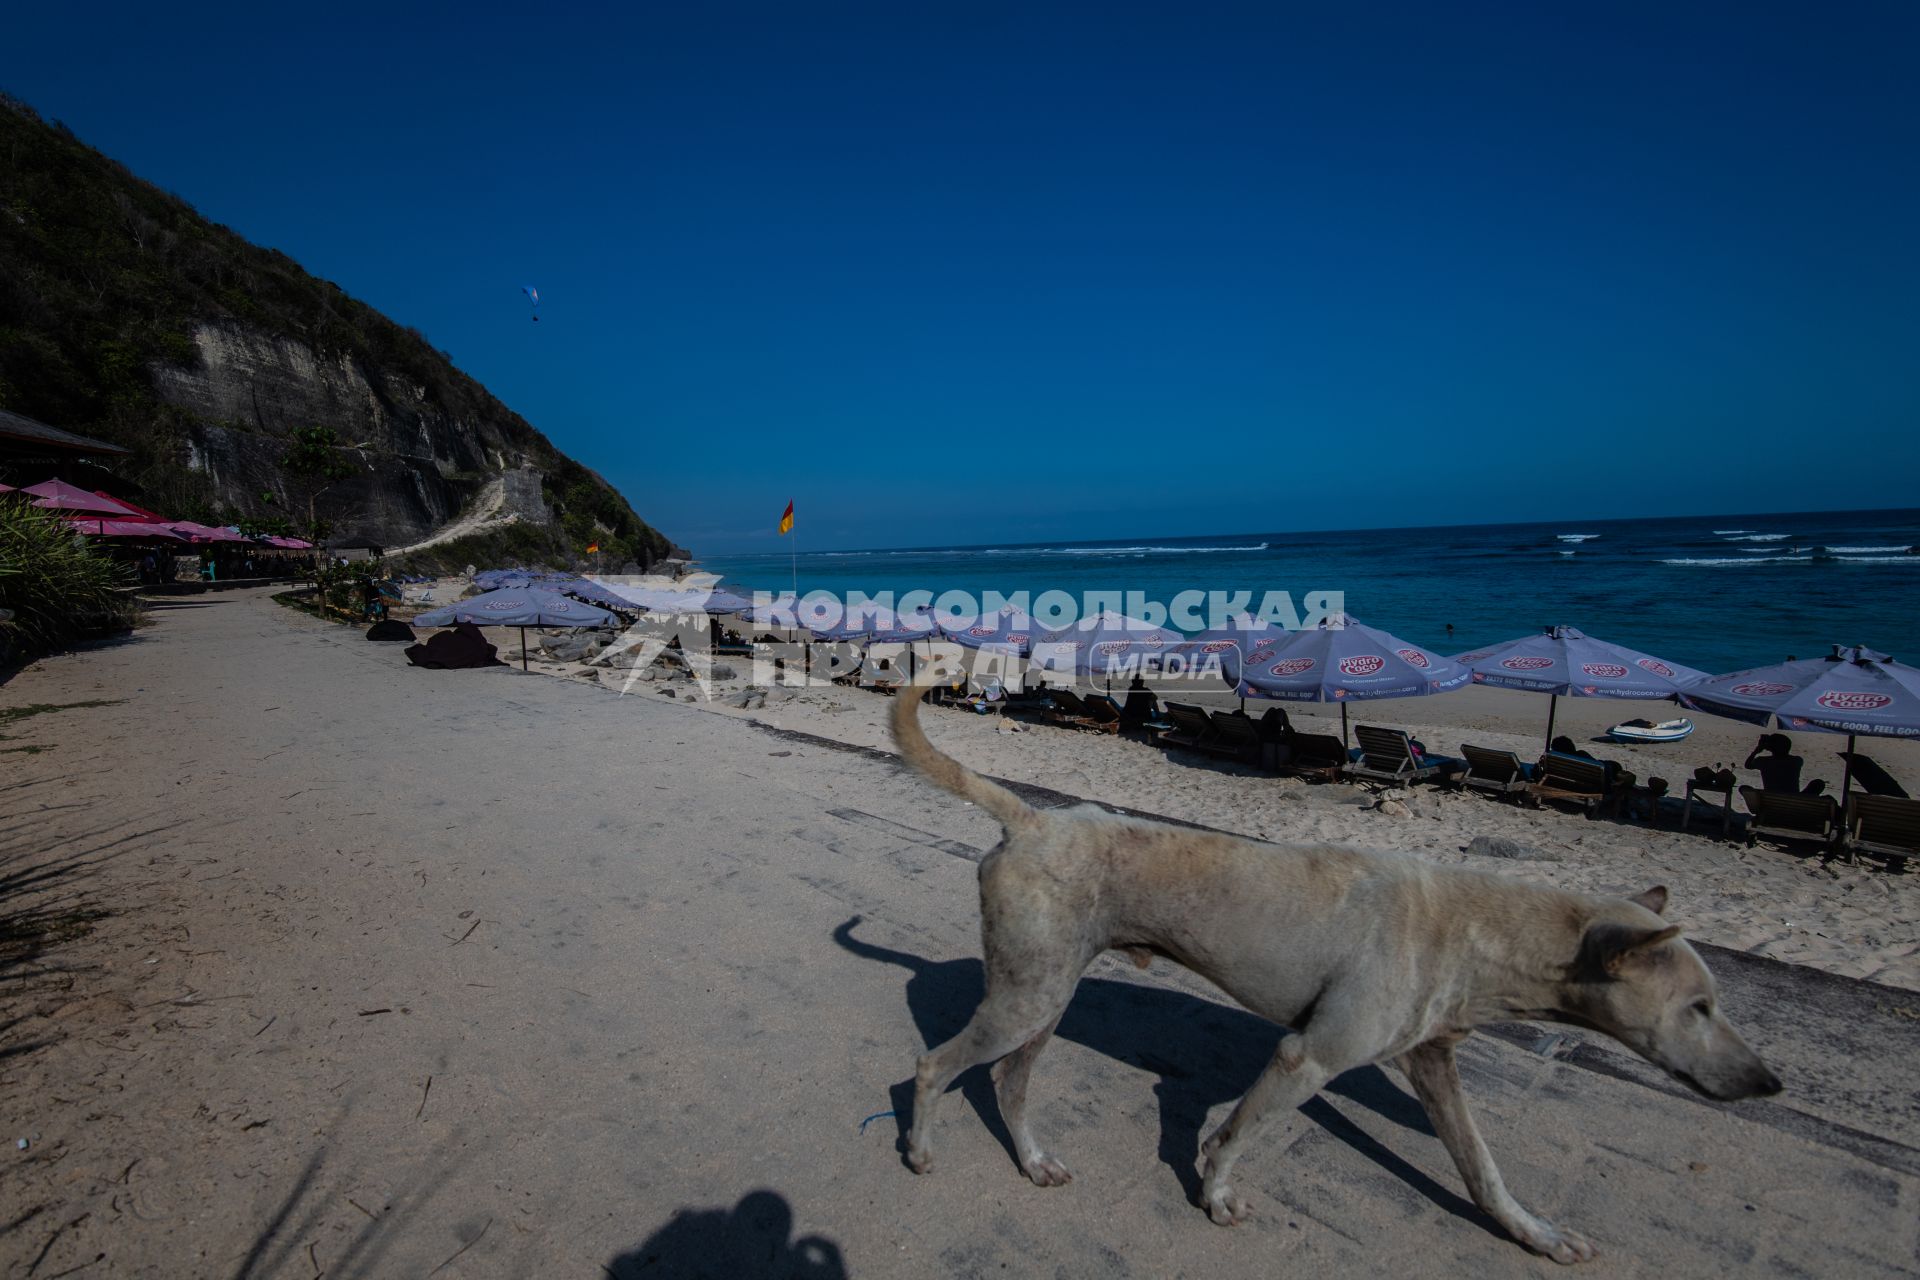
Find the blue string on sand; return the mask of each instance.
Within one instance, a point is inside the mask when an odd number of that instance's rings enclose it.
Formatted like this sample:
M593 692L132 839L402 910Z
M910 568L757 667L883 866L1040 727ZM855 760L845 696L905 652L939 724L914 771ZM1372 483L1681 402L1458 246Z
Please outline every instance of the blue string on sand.
M888 1117L892 1117L897 1115L896 1111L889 1110L874 1114L866 1118L860 1123L859 1130L860 1134L864 1135L865 1128L875 1120Z

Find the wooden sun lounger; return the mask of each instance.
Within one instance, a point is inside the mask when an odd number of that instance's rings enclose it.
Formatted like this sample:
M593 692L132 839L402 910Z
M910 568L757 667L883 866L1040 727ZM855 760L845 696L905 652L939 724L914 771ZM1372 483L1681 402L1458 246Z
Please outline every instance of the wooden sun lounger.
M1582 805L1591 817L1611 806L1617 808L1630 792L1636 780L1634 775L1610 763L1556 752L1547 752L1536 766L1536 778L1528 787L1530 799L1537 806L1541 800L1568 801Z
M1416 754L1410 737L1402 730L1363 725L1355 727L1354 733L1360 744L1360 758L1346 765L1344 775L1350 779L1391 783L1407 783L1449 774L1458 770L1459 762L1448 758L1426 757Z
M1809 840L1830 845L1837 838L1840 813L1834 797L1796 792L1773 792L1750 786L1740 786L1739 792L1751 815L1746 828L1746 843L1750 848L1761 835L1779 839Z
M1046 722L1068 727L1106 730L1098 717L1076 693L1069 689L1058 689L1050 692L1051 708L1043 714ZM1117 718L1113 725L1117 731Z
M1858 752L1841 751L1835 754L1846 762L1853 786L1872 795L1908 798L1908 793L1885 769L1872 759Z
M1329 734L1310 734L1289 732L1279 745L1279 771L1284 775L1298 776L1319 781L1334 781L1351 761L1350 753L1340 738Z
M1462 751L1468 766L1465 772L1457 773L1451 778L1455 786L1477 790L1498 796L1524 795L1531 780L1531 770L1516 753L1463 744Z
M1086 714L1086 726L1103 732L1117 734L1122 726L1122 708L1110 695L1094 694L1080 700Z
M1214 736L1202 744L1202 749L1218 755L1257 765L1262 762L1263 744L1257 723L1243 713L1235 712L1214 713L1209 719Z
M1897 859L1920 856L1920 801L1906 798L1854 793L1849 795L1843 837L1850 861L1857 861L1858 852L1863 851Z
M1160 711L1174 727L1162 731L1153 741L1164 747L1184 747L1190 751L1199 751L1203 743L1213 736L1213 721L1207 716L1206 709L1184 702L1161 703Z

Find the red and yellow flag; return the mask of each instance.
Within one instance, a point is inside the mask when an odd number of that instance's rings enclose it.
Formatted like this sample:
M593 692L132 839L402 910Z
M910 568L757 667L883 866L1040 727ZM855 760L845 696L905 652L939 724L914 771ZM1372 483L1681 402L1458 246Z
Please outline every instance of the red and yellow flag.
M794 502L790 500L779 522L778 531L782 536L791 532L794 524Z
M585 549L586 553L590 554L599 553L600 547L597 541L587 545Z

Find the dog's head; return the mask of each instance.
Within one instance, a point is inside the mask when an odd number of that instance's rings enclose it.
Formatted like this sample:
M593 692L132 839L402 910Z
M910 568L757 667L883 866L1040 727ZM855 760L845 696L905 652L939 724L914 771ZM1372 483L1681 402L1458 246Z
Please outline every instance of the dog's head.
M1695 951L1661 917L1669 895L1661 886L1600 912L1585 924L1576 956L1566 970L1564 1011L1574 1021L1606 1032L1702 1094L1727 1101L1779 1093L1782 1084L1721 1014L1715 981Z

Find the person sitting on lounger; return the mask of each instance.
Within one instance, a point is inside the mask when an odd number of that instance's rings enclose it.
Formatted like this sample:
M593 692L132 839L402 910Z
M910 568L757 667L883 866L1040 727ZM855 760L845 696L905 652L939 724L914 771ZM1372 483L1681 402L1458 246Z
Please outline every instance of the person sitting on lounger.
M1158 698L1149 688L1140 674L1136 672L1132 678L1122 710L1122 723L1131 726L1141 725L1155 719L1159 713Z
M1817 779L1802 787L1800 782L1805 763L1802 757L1792 754L1792 744L1787 735L1775 733L1761 736L1743 767L1760 772L1763 791L1817 795L1824 791L1825 781Z

